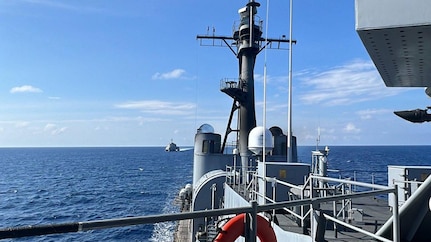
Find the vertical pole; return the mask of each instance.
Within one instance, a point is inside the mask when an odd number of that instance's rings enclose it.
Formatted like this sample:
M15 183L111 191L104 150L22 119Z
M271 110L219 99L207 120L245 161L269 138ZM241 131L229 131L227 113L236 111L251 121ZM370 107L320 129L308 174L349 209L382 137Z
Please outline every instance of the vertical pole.
M352 203L352 198L349 198L348 201L349 206L348 211L348 212L352 211L353 206ZM348 193L350 194L354 193L352 191L352 186L353 185L349 184L349 188Z
M215 197L216 185L215 183L211 186L212 194L212 199L211 199L212 201L211 206L212 204L212 209L216 208L215 207Z
M394 189L395 189L394 193L394 197L393 216L393 241L395 242L399 242L400 240L400 229L399 218L398 199L398 185L394 185Z
M304 214L304 205L301 205L300 209L301 211L301 227L302 227L304 231L305 229L305 224L304 219L305 221ZM301 200L303 200L305 196L305 189L307 185L306 183L306 179L304 176L304 187L305 188L301 189Z
M317 225L315 219L314 212L315 214L315 207L313 201L310 205L310 222L311 232L311 236L313 240L311 241L315 241L314 238L315 240L316 229ZM313 186L313 182L311 182L310 185L310 199L313 199L314 197L313 191L314 193Z
M246 217L246 225L248 229L244 232L246 232L245 234L246 242L256 242L257 230L257 201L254 200L250 202L252 207L252 212L247 214Z
M259 193L257 188L258 186L258 179L259 179L257 174L256 173L252 173L254 174L254 186L253 191L255 191L254 194L253 200L257 200L259 196ZM266 186L266 183L265 184Z
M287 162L292 162L292 45L292 22L293 16L292 18L293 10L292 12L293 4L293 0L290 0L290 10L289 37L290 38L289 45L289 75L288 92L289 90L288 99L288 124L287 151L288 151L287 158Z
M263 193L264 199L263 204L266 204L266 141L266 133L265 135L266 129L266 91L267 71L266 61L267 55L267 48L265 48L264 65L264 75L263 96L263 126L264 130L263 141L263 181L264 184L263 189ZM265 38L267 43L268 26L269 10L269 0L267 1L266 26L266 34Z
M264 153L263 158L263 188L262 186L263 192L263 204L266 204L267 187L266 170L266 158L265 160L266 155ZM264 152L265 150L265 145L266 145L264 142ZM263 137L267 136L264 133ZM258 180L258 177L257 178Z
M345 214L345 201L346 201L343 197L342 202L342 217L344 222L346 221ZM345 185L343 182L342 187L342 195L345 195L346 194L345 189Z
M234 158L234 186L236 189L237 182L237 178L236 163L238 151L236 148L233 150Z
M356 183L356 171L354 171L354 180ZM354 185L353 190L355 193L356 189L356 185Z
M276 200L276 183L277 185L276 180L276 178L274 177L272 182L273 190L273 199L274 203L278 202ZM273 219L275 219L275 208L273 211Z
M336 205L337 207L337 202L335 201L333 201L333 214L334 218L338 219L337 218L337 210ZM337 223L333 223L334 233L335 238L338 238L338 236Z

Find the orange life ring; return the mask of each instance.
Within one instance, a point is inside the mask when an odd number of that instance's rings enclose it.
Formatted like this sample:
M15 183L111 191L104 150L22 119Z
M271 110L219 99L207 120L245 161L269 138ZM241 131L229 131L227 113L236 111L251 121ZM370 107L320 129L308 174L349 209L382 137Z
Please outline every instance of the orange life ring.
M239 236L243 235L245 227L244 220L245 222L245 213L238 215L231 219L222 227L222 231L218 234L214 241L219 242L232 242L236 240ZM257 236L261 242L276 242L277 240L275 233L269 222L263 216L257 215Z

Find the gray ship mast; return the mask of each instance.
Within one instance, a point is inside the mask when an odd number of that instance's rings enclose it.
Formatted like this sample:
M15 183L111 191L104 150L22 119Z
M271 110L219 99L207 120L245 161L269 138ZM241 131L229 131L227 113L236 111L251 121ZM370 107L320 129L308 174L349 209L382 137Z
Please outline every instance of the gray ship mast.
M200 39L202 44L202 39L213 39L212 45L216 46L214 40L219 40L227 46L238 59L239 63L239 79L234 81L225 79L221 90L234 99L223 143L221 149L222 154L226 145L227 137L231 132L238 132L237 143L243 167L247 166L251 153L248 149L248 137L250 132L256 125L254 85L254 69L256 57L263 49L267 48L278 49L282 49L281 43L296 43L296 41L291 41L285 37L278 39L262 38L262 26L256 24L255 17L258 8L261 5L253 0L250 0L246 7L242 8L238 11L240 15L240 25L234 32L233 37L211 35L213 36L207 36L198 35L196 39ZM231 128L234 112L238 110L238 130ZM234 43L229 45L228 40ZM236 52L232 46L236 46Z

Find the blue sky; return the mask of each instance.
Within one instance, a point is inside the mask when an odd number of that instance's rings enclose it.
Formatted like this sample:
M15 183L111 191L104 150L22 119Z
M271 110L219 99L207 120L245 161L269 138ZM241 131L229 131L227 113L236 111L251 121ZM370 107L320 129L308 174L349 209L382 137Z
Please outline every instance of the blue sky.
M217 1L117 0L0 0L0 141L0 147L21 146L164 146L172 139L180 146L192 145L196 129L203 123L210 123L218 133L224 133L232 101L228 96L219 91L221 78L237 78L237 61L227 48L201 46L195 36L215 27L217 35L231 36L233 23L239 19L237 10L245 5L246 1L221 0ZM294 37L298 42L293 49L293 132L297 136L299 145L315 145L318 126L321 131L321 144L336 145L369 145L430 144L431 134L428 124L412 124L397 118L392 111L422 108L430 104L422 88L386 88L355 31L353 0L332 0L328 1L302 0L294 2ZM267 54L267 127L276 125L287 131L287 97L288 51L268 50ZM267 1L262 1L258 12L261 19L268 22L268 37L275 38L288 33L289 19L288 0L272 0L269 5L269 19L266 19ZM263 76L264 53L258 57L255 70L257 115L258 124L262 124Z

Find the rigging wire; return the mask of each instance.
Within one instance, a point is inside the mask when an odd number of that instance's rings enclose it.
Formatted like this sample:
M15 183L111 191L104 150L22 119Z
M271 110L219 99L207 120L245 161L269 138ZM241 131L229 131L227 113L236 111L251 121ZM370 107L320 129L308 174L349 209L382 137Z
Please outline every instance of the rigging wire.
M198 84L198 79L200 78L195 78L195 94L195 99L194 122L194 128L195 130L197 126L198 112L199 95ZM195 62L196 70L195 68L196 76L199 77L199 64L200 60L199 49L200 48L196 47L195 58L196 64ZM193 144L194 146L194 143Z

